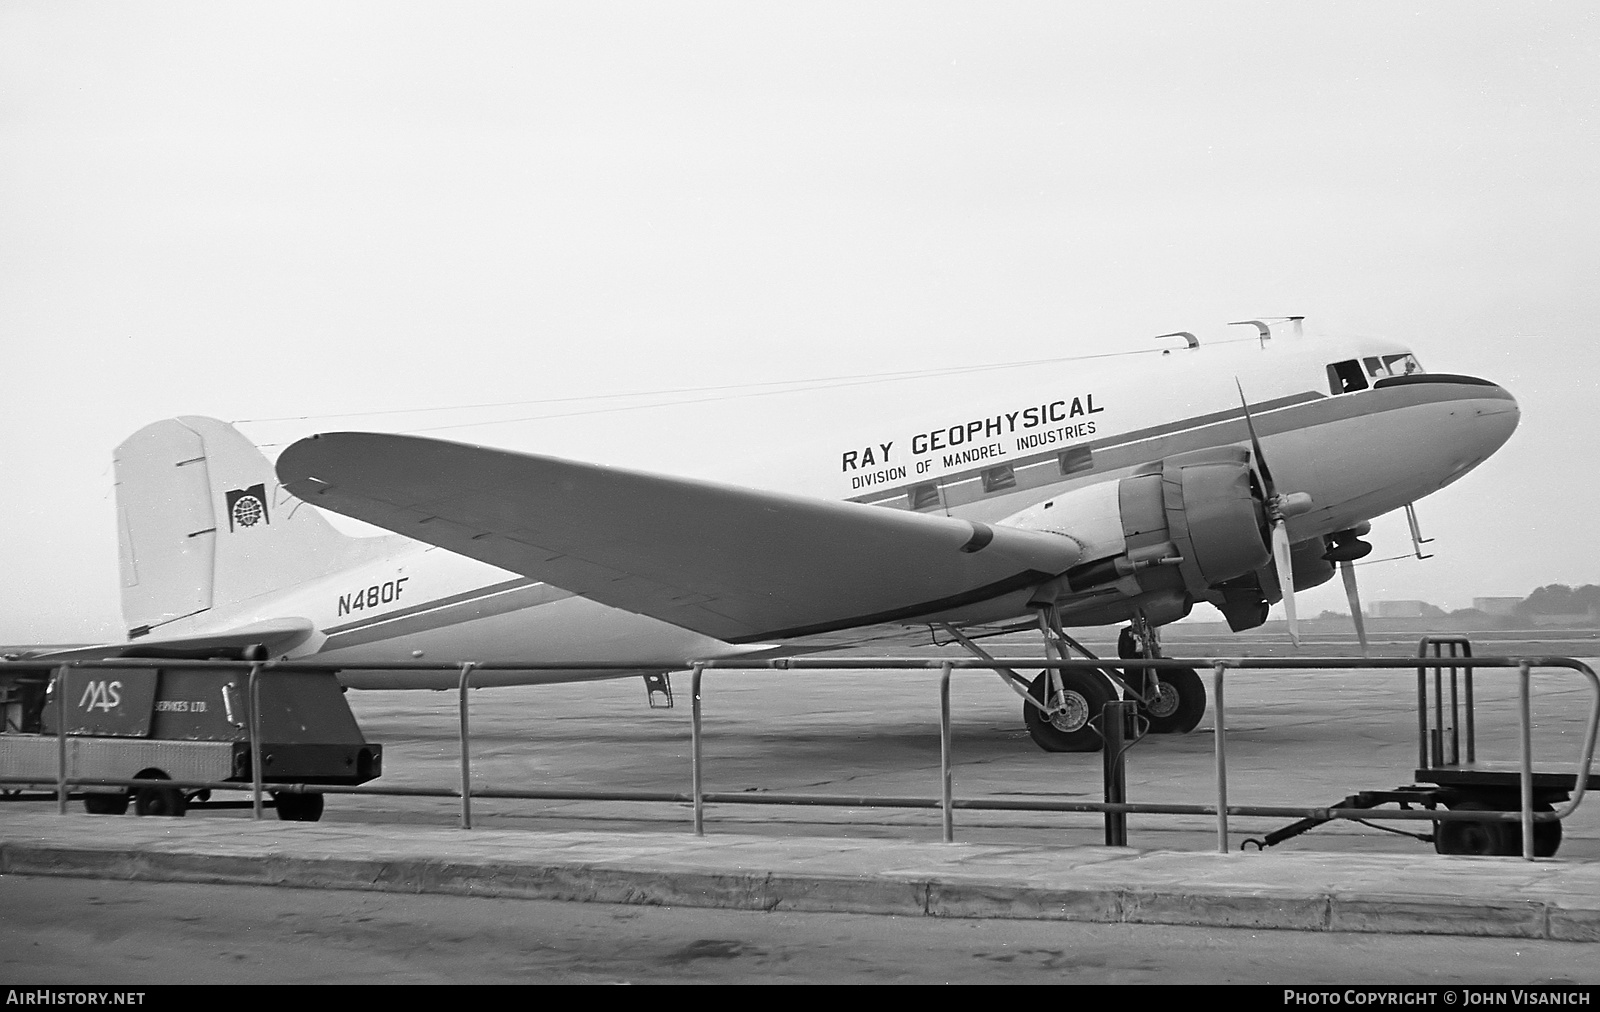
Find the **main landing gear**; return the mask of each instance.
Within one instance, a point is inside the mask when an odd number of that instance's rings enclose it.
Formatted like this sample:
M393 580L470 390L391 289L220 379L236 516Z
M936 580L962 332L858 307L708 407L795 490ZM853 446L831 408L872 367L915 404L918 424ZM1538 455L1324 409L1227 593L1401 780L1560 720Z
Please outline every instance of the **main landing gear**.
M1148 720L1151 734L1188 733L1198 725L1206 710L1207 698L1203 680L1195 670L1190 668L1156 670L1128 668L1125 675L1130 697L1139 701L1139 714ZM1160 658L1161 654L1156 630L1141 615L1119 634L1118 653L1123 660Z
M1121 697L1138 703L1138 712L1152 733L1186 733L1196 728L1206 709L1206 694L1203 681L1193 669L1150 670L1132 667L1120 676L1112 669L1046 669L1030 680L1012 669L997 668L1003 679L1024 698L1023 717L1031 738L1041 749L1051 752L1094 752L1104 744L1098 728L1103 706ZM1070 660L1070 650L1090 660L1100 659L1063 631L1056 608L1041 608L1038 621L1049 660ZM1161 657L1155 630L1141 615L1119 638L1119 656L1126 660ZM994 658L952 626L944 627L962 646L981 659L993 662Z

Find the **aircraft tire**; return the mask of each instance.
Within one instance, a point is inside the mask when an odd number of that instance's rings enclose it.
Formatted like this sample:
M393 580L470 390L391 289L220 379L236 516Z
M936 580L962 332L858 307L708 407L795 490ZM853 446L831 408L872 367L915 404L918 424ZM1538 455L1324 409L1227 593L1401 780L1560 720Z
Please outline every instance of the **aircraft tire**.
M1042 711L1028 703L1023 704L1023 716L1030 735L1040 748L1048 752L1092 752L1101 750L1103 743L1100 733L1088 722L1099 717L1105 704L1116 700L1117 696L1114 685L1099 672L1061 671L1062 683L1066 696L1065 702L1066 712L1048 720ZM1046 699L1050 689L1049 672L1042 672L1030 685L1030 692L1038 699Z
M116 793L88 793L83 796L83 800L85 811L90 814L120 815L126 812L130 804L131 799L127 791L120 791Z
M1509 856L1520 853L1520 833L1514 842L1511 823L1493 821L1448 821L1434 823L1435 850L1442 855ZM1494 806L1475 800L1462 800L1448 806L1451 811L1498 811Z
M314 822L319 821L323 813L324 797L323 793L309 793L299 794L282 792L273 794L275 810L280 821L297 821Z
M1185 734L1193 731L1205 714L1207 703L1207 696L1204 682L1194 669L1176 669L1150 673L1159 678L1151 706L1140 708L1140 713L1148 719L1150 732L1158 734Z

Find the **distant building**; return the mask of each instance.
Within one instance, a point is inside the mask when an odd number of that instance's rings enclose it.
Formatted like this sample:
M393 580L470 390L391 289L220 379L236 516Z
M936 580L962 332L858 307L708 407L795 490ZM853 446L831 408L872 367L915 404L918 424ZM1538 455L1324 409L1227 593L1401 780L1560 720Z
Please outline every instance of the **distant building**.
M1369 608L1369 617L1376 618L1419 618L1423 616L1425 603L1419 600L1382 600L1372 602Z
M1521 604L1524 599L1516 597L1474 597L1472 608L1488 615L1499 616L1507 616L1515 614L1517 606Z

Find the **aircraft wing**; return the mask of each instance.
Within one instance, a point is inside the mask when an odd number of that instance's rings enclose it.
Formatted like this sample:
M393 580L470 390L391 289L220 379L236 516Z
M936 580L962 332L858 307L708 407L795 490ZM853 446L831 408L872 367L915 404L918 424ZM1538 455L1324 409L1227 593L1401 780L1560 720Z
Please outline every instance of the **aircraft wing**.
M276 466L283 485L304 501L559 587L605 604L657 618L728 642L749 642L933 614L1026 589L1066 571L1078 558L1078 545L1067 537L879 507L768 492L411 436L365 433L328 433L301 440L284 451Z

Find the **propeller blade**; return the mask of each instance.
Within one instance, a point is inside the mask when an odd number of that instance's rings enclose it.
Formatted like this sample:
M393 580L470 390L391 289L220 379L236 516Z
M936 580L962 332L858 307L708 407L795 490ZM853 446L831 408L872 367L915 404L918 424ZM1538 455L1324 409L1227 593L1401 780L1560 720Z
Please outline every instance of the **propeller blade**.
M1270 499L1276 496L1276 489L1256 432L1246 398L1242 389L1242 384L1236 377L1236 386L1239 391L1245 419L1250 437L1254 458L1263 483L1265 496Z
M1339 566L1352 616L1363 656L1368 656L1369 649L1353 561L1343 561Z
M1286 523L1287 516L1306 512L1313 505L1309 496L1301 492L1279 496L1257 434L1241 382L1235 378L1251 443L1253 457L1262 482L1268 517L1271 524L1271 542L1290 638L1295 647L1299 647L1297 618L1295 606L1291 550Z
M1290 637L1295 647L1299 646L1297 619L1295 607L1291 548L1285 523L1280 519L1273 525L1271 533L1274 562L1276 567Z

